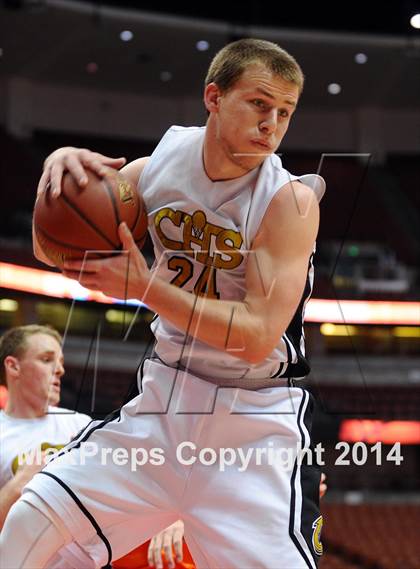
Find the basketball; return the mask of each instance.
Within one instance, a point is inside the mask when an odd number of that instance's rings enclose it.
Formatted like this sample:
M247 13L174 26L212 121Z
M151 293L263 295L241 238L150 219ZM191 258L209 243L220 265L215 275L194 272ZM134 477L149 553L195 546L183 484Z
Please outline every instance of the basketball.
M52 198L49 191L43 192L36 200L34 211L34 229L38 242L46 256L56 265L61 268L66 260L83 259L88 250L90 259L105 257L107 252L121 250L121 244L118 233L118 225L124 221L132 233L135 241L139 248L143 246L147 232L147 215L143 201L134 188L115 170L110 168L106 176L101 178L87 169L88 184L82 188L78 186L72 176L68 172L63 176L61 194L56 198Z

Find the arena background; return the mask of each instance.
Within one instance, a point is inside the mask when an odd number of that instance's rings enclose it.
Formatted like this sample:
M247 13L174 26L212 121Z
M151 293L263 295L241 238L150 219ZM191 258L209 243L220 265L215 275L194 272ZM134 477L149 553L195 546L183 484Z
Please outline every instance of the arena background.
M231 39L250 36L276 41L298 58L307 78L299 109L280 150L285 166L294 173L317 171L327 180L327 192L322 202L314 294L308 307L307 348L313 369L305 382L316 396L315 439L323 444L329 489L322 507L324 516L322 569L418 569L420 565L418 533L420 525L419 473L420 469L420 277L418 268L420 240L420 30L410 25L410 18L420 11L420 2L343 2L332 8L323 3L241 3L167 7L150 2L78 2L54 0L7 1L0 9L0 191L0 331L17 324L49 323L66 333L64 347L66 369L61 404L101 417L122 403L136 390L134 371L151 344L148 323L153 315L144 307L111 303L72 284L34 259L31 250L31 214L37 182L47 153L61 145L75 145L130 159L149 154L169 124L204 124L205 114L201 100L202 82L207 65L216 51ZM347 464L340 465L339 457L346 449L348 443ZM150 243L145 250L151 261Z

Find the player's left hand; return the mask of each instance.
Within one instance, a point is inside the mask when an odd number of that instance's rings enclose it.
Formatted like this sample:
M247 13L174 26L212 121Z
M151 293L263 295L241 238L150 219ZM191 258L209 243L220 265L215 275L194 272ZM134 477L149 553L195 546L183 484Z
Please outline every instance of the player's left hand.
M77 280L83 286L92 290L98 290L109 296L120 299L135 298L141 300L147 288L151 274L144 257L135 243L131 233L126 224L122 223L119 227L119 235L123 248L121 253L102 259L65 261L63 273L66 277Z
M160 533L159 533L151 539L148 551L148 562L150 567L156 567L156 569L162 569L164 560L163 561L162 551L166 560L167 566L171 569L175 568L174 555L177 562L182 562L183 558L182 544L184 532L184 526L183 521L179 520Z

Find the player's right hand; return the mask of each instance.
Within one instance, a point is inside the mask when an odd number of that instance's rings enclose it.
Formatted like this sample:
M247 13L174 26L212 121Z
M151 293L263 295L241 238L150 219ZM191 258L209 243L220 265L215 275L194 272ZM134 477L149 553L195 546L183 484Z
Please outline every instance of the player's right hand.
M119 170L126 162L125 157L113 158L83 148L65 147L56 150L46 158L42 175L39 182L37 190L37 195L44 191L50 190L52 197L57 197L61 191L61 184L62 178L65 172L69 172L72 176L77 184L82 188L87 184L88 180L85 169L89 169L101 177L105 176L107 172L107 166Z
M179 520L156 535L151 539L148 551L148 562L150 567L154 567L157 569L163 569L163 564L162 551L164 554L167 565L164 565L171 569L175 567L174 554L177 562L181 562L183 558L182 542L184 531L184 526L183 521Z

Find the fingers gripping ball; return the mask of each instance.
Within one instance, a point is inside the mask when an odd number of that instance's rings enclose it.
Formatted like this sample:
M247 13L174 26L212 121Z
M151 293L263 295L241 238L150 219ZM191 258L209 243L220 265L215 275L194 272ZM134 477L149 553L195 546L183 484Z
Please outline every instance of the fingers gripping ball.
M38 242L48 258L60 268L67 259L84 259L86 251L116 251L122 248L117 228L121 222L125 221L138 247L142 247L146 238L147 230L147 215L143 201L134 188L116 170L110 169L105 177L100 178L92 172L87 172L88 182L85 188L80 188L69 173L65 174L62 182L61 195L57 198L52 198L49 191L41 193L36 200L34 211L34 228ZM89 258L104 256L96 253L90 253Z

